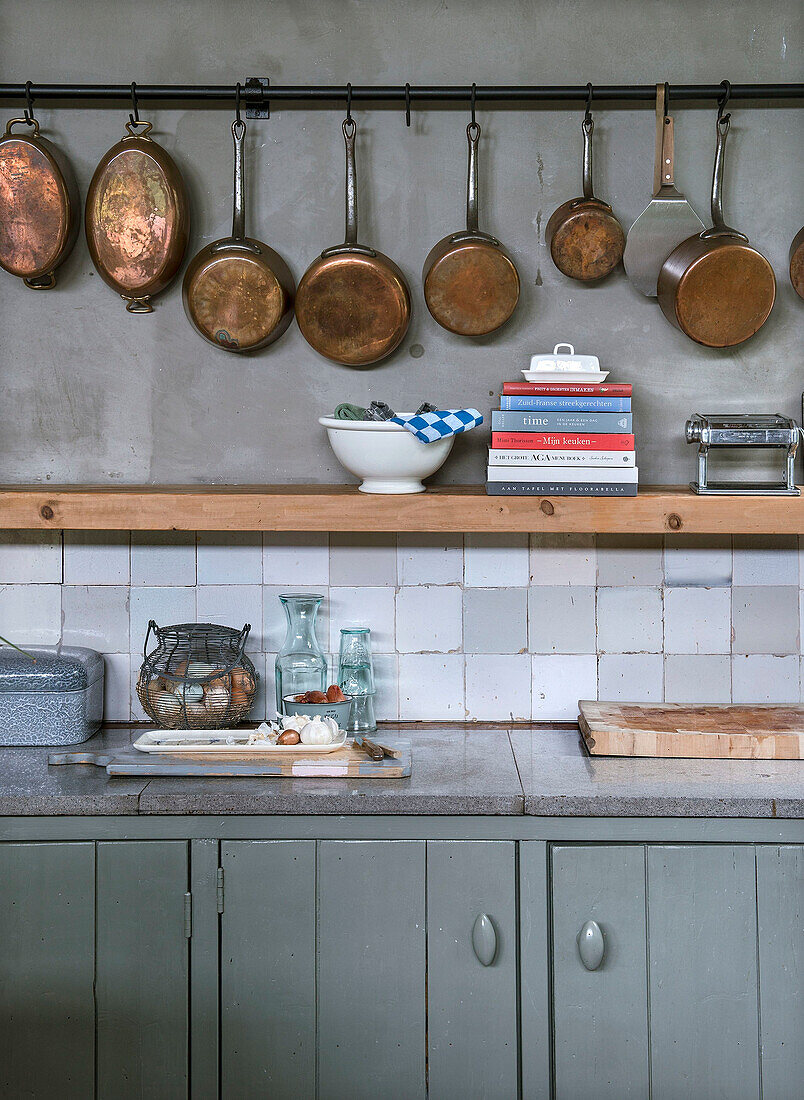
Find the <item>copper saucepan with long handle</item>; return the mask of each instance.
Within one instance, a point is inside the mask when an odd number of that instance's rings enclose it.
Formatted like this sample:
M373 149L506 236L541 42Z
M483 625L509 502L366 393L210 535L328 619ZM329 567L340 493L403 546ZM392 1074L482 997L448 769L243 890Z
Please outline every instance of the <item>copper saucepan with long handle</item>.
M753 336L768 318L774 303L776 290L774 271L768 260L748 243L748 237L725 224L722 208L722 184L725 144L730 125L730 116L719 112L711 198L712 227L681 242L665 260L658 278L658 300L663 312L669 321L696 342L707 347L720 348L738 345Z
M555 265L562 274L579 281L588 282L600 280L612 272L621 262L625 245L625 235L609 204L594 196L592 174L592 139L594 123L590 112L582 121L583 137L583 196L565 202L554 211L546 225L545 238Z
M443 238L430 251L425 261L422 274L424 294L429 311L442 327L459 335L477 337L493 332L510 318L518 302L520 287L518 271L510 255L497 239L479 230L477 152L481 128L472 120L466 130L469 148L466 229Z
M278 253L262 242L247 237L245 233L245 204L244 157L245 123L239 118L232 123L234 147L233 219L231 236L206 245L190 262L183 281L183 303L187 316L200 335L211 343L228 351L242 353L262 348L276 340L286 331L292 320L295 283L289 267Z
M407 330L410 318L410 294L406 279L399 267L383 253L357 243L357 186L355 162L356 124L350 116L342 124L346 153L346 228L344 244L326 250L312 263L300 281L296 295L295 312L303 336L313 348L328 359L348 366L365 367L382 360L400 344Z

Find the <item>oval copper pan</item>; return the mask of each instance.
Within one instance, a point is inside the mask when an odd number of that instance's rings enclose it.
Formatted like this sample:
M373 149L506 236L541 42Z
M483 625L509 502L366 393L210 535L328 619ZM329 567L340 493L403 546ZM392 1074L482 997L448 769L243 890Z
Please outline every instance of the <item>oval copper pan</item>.
M46 289L55 285L55 271L69 254L76 240L80 220L78 190L68 159L49 141L39 136L39 125L34 121L31 133L12 133L12 127L18 123L26 125L26 119L9 120L0 144L0 267L21 278L34 289Z
M91 259L102 278L126 300L129 311L151 312L150 299L165 289L176 275L183 259L189 237L189 204L185 184L175 161L160 145L147 136L151 124L142 123L147 129L141 134L135 134L128 123L129 135L108 150L96 168L89 187L86 203L85 228Z

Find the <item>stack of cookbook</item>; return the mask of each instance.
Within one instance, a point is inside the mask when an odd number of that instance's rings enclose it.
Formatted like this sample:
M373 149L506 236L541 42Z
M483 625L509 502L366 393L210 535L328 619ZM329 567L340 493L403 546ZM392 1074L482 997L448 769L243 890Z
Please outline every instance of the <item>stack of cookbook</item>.
M609 372L601 371L597 357L576 355L571 345L558 344L552 355L534 356L522 382L504 382L499 411L492 411L492 432L487 475L487 492L491 495L547 495L636 496L638 485L631 406L632 385L605 383Z

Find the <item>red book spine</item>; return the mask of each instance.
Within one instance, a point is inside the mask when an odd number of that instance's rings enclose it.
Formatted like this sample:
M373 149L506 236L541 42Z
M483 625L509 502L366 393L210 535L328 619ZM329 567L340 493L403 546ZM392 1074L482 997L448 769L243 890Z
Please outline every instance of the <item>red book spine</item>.
M496 449L520 449L529 450L552 449L609 450L625 451L634 450L634 434L601 433L597 434L563 433L507 432L491 432L491 448Z
M571 396L582 395L630 397L632 393L632 384L588 384L576 383L547 385L525 382L504 382L502 392L506 395Z

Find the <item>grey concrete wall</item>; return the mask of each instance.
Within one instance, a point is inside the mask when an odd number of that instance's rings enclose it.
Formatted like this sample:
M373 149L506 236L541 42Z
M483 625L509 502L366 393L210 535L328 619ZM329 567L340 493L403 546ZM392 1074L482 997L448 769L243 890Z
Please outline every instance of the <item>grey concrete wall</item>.
M148 316L132 316L94 273L82 238L50 294L33 293L4 273L1 282L0 480L78 482L341 481L344 477L315 421L339 401L382 398L404 411L423 400L490 408L503 380L516 377L531 355L564 340L598 356L613 380L634 382L639 463L644 481L685 481L693 472L694 456L682 441L684 420L693 410L801 411L803 308L786 277L788 243L804 221L801 181L804 114L800 109L744 107L734 102L726 191L726 217L770 257L780 288L772 318L752 341L729 352L706 351L668 325L656 304L633 291L622 272L593 288L570 283L552 267L540 232L554 206L580 192L580 111L482 109L482 221L511 248L522 277L522 297L513 321L493 338L469 343L440 330L424 308L420 269L430 245L462 223L466 140L462 113L417 109L409 132L402 112L358 109L361 237L392 256L409 275L414 301L410 330L398 353L371 371L355 372L318 358L294 325L278 344L250 358L228 355L201 342L184 317L178 280ZM251 74L269 75L275 83L518 83L784 81L803 80L801 1L591 0L539 3L522 0L470 0L455 4L386 0L195 0L49 0L0 6L0 60L5 81L233 82ZM320 249L343 240L341 112L283 109L248 130L248 229L286 255L298 279ZM193 202L192 252L230 229L231 117L225 109L153 111L141 109L184 170ZM596 112L596 186L627 228L650 199L654 114L647 108ZM99 157L122 135L127 108L57 109L38 105L42 128L70 154L83 194ZM714 110L678 108L676 115L676 182L706 218L714 138ZM486 432L478 431L458 443L441 481L482 481Z

